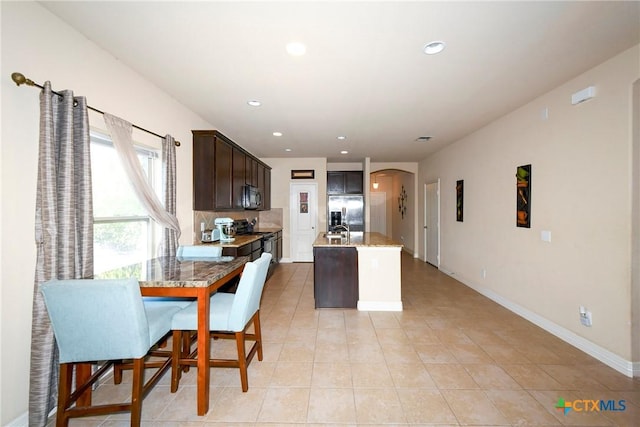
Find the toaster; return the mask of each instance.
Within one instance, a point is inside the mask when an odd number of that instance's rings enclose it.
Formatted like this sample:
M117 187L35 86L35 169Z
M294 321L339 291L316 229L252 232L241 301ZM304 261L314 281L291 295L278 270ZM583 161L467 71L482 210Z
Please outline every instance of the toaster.
M212 242L219 241L220 239L220 230L216 228L217 229L211 229L203 231L201 237L201 242L205 243L208 242Z

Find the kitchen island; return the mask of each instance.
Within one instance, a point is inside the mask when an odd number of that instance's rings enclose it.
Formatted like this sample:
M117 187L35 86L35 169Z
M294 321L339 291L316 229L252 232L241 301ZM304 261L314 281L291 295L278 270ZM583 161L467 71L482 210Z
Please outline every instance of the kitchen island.
M316 308L356 308L362 311L402 311L401 290L401 271L400 256L402 248L401 244L379 233L359 232L344 233L343 237L329 236L323 232L318 235L313 245L314 257L314 295Z

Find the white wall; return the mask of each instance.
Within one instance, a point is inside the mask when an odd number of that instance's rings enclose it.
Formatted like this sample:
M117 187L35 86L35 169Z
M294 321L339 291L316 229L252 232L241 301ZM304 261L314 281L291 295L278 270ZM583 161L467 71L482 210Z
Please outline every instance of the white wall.
M177 150L177 203L182 232L181 243L190 243L192 234L192 214L191 129L216 128L203 120L58 19L35 2L0 2L1 11L2 65L0 74L2 99L1 179L0 218L1 261L0 304L1 336L0 345L0 425L5 425L26 412L28 403L29 363L33 285L36 252L34 234L39 116L39 89L24 86L18 87L9 79L12 72L19 72L39 83L50 80L55 90L73 89L76 95L86 95L89 105L113 114L162 135L168 132L183 143Z
M631 285L630 273L631 193L639 191L631 182L632 127L631 122L632 85L640 76L640 46L636 46L540 97L530 103L438 152L420 163L418 185L441 179L441 268L463 282L530 316L573 343L592 350L620 370L629 374L631 355L630 305ZM516 190L515 181L516 166L532 163L531 228L516 228L515 223ZM464 178L464 222L455 221L455 181ZM571 94L591 85L596 86L596 98L572 107ZM580 325L578 311L581 304L593 313L593 326L589 328ZM552 232L551 243L540 241L543 229ZM421 194L418 215L422 219L424 202ZM420 253L424 253L422 231L418 240ZM548 119L543 119L542 112L548 107ZM481 269L486 269L486 279L481 276Z

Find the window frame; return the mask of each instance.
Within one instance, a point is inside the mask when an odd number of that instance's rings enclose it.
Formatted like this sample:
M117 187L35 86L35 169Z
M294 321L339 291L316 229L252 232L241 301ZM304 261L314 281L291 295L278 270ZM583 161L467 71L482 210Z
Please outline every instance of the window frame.
M130 223L141 222L146 224L146 258L154 258L156 249L162 238L162 228L153 220L149 214L145 215L102 216L96 216L94 210L94 226L98 225L114 223ZM160 174L162 169L161 160L161 148L151 147L147 145L134 141L134 146L135 150L139 156L143 156L146 160L146 176L152 187L157 194L162 182ZM100 130L90 129L90 145L99 144L113 149L117 157L117 152L110 136ZM94 248L96 245L94 232Z

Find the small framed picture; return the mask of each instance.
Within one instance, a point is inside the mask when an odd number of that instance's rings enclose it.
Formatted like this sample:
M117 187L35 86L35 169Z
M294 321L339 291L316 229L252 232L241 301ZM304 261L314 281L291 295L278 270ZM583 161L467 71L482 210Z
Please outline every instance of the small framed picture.
M291 170L291 179L314 179L315 175L315 170Z

